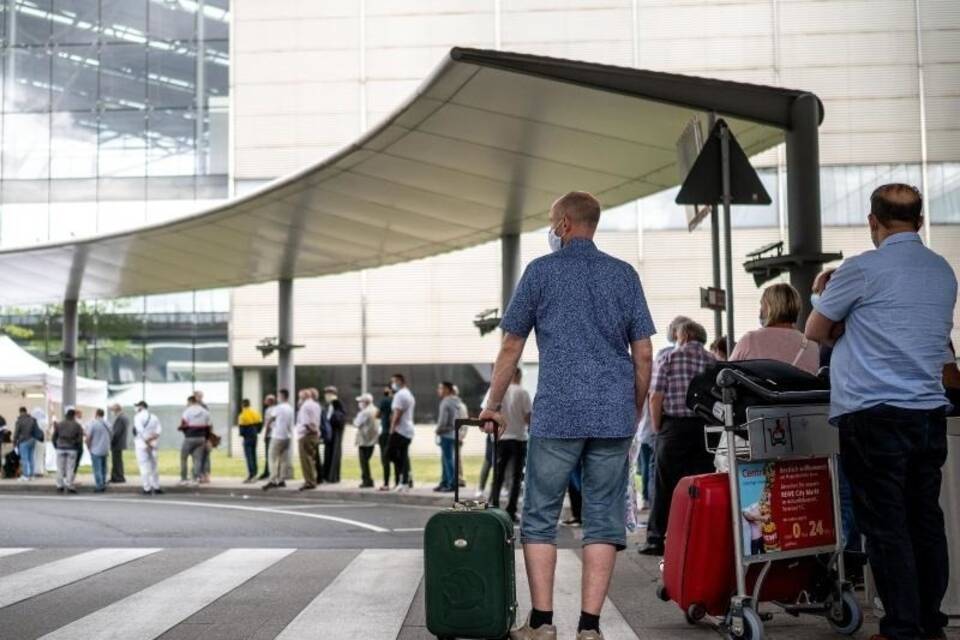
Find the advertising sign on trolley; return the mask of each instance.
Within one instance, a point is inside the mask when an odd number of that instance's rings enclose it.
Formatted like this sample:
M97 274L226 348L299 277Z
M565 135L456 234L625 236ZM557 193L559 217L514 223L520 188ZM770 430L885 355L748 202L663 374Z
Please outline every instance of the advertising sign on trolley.
M831 478L828 458L772 461L745 463L737 468L740 491L740 509L745 559L776 553L827 547L835 544L836 536Z

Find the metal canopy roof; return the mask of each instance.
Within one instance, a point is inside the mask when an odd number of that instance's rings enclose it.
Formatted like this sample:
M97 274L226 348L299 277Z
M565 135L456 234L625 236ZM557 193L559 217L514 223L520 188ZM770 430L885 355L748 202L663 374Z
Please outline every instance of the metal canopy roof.
M790 125L790 108L800 91L512 53L454 48L416 93L387 120L338 154L250 194L200 213L165 224L69 242L0 252L0 303L39 303L81 298L108 298L240 285L284 278L326 275L412 260L462 248L544 226L552 200L572 188L592 191L609 208L678 184L675 142L690 118L713 110L724 116L749 156L779 144Z

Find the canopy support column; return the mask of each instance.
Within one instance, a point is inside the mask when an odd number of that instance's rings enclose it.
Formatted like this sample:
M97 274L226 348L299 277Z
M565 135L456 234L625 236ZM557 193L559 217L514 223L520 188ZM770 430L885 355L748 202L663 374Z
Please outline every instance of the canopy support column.
M288 389L291 399L296 397L294 386L295 382L293 352L293 281L290 277L278 280L278 348L277 389Z
M501 289L502 293L501 308L501 315L505 314L520 276L520 235L515 233L501 235L501 272L502 278Z
M65 411L66 407L71 406L75 407L77 400L77 358L78 336L78 300L65 300L63 304L63 324L62 328L63 348L61 355L62 383L61 412Z
M804 94L795 99L791 108L791 126L786 132L786 153L789 253L795 256L818 256L822 251L818 129L820 117L819 102L813 94ZM790 282L799 291L801 299L801 311L798 326L803 327L811 309L810 296L814 279L822 267L822 262L803 260L790 268Z

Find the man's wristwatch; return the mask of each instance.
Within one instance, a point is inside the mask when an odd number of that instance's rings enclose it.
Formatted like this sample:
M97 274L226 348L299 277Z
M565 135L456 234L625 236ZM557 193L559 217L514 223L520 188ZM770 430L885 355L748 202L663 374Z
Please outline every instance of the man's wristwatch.
M494 406L490 406L488 405L484 407L484 410L487 410L499 413L500 412L502 407L502 403L499 403Z

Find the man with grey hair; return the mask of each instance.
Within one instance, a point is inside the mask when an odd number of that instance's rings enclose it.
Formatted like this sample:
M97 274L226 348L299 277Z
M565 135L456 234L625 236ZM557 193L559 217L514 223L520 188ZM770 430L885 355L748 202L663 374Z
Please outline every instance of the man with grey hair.
M531 592L532 611L525 625L510 632L513 640L556 640L553 609L557 525L571 471L583 466L583 568L581 608L576 640L601 640L600 617L619 550L625 548L625 510L630 448L650 381L653 325L638 274L632 266L599 251L593 241L601 214L600 202L588 192L570 192L551 206L548 242L551 253L530 262L500 323L504 339L494 367L489 393L480 416L488 433L505 425L500 406L515 374L528 334L535 329L540 357L538 388L531 415L526 488L520 534Z
M651 426L656 435L656 463L654 507L651 511L646 543L639 552L646 555L663 555L664 537L674 489L682 478L713 471L713 458L705 449L703 437L704 423L686 404L687 389L693 378L704 371L716 359L705 348L706 330L693 320L684 320L677 328L677 348L659 358L654 368L650 399Z
M111 472L110 483L126 483L123 462L123 453L128 445L129 419L123 412L122 405L115 403L109 408L112 415L110 452L111 458Z

